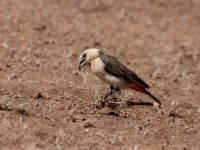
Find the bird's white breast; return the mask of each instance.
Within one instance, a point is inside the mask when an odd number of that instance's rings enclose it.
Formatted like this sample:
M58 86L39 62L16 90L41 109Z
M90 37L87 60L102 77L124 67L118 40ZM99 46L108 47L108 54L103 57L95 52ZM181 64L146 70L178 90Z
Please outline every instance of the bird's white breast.
M101 60L100 58L97 58L91 62L91 69L94 74L103 81L108 84L116 88L128 88L128 87L125 82L124 80L123 82L123 80L116 77L111 74L107 73L105 70L105 65Z

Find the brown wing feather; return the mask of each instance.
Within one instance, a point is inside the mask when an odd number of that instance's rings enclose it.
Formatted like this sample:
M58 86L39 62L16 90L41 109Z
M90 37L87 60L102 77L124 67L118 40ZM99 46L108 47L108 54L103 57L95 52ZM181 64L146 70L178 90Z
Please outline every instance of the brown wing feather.
M105 64L105 71L109 73L110 74L111 74L118 78L121 78L127 81L137 85L146 89L147 88L148 90L149 86L149 85L143 81L140 77L136 76L138 75L132 71L128 68L126 67L115 58L111 56L105 54L101 52L100 54L100 58Z

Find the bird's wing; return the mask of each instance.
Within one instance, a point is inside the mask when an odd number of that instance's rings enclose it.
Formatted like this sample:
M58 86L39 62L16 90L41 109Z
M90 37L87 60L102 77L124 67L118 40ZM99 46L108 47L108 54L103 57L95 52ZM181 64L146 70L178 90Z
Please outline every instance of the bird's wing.
M126 67L115 58L111 56L107 55L103 53L100 56L100 58L103 62L105 65L105 71L110 74L111 74L116 77L124 79L124 80L137 85L143 88L148 89L149 87L149 85L143 81L140 77L136 76L138 75L132 71L128 68Z

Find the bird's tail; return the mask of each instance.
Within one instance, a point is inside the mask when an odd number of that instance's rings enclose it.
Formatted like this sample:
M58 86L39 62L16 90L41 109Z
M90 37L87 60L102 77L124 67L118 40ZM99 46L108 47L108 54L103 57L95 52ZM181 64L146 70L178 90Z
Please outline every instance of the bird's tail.
M141 93L149 95L150 97L160 105L161 105L161 102L152 94L147 90L146 89L141 87L137 85L132 85L131 88L132 89L136 91L141 92Z
M133 90L140 92L144 94L146 94L146 91L144 89L137 85L132 85L129 87Z

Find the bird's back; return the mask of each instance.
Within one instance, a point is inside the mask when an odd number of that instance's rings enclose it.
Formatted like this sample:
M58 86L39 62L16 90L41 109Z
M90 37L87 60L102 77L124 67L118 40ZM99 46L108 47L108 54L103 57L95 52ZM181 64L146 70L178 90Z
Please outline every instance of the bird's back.
M118 78L122 78L124 80L137 85L143 88L148 89L149 87L150 86L146 83L135 73L121 63L115 58L111 56L107 55L102 52L101 52L99 56L103 63L104 63L105 70L108 74L109 73Z

